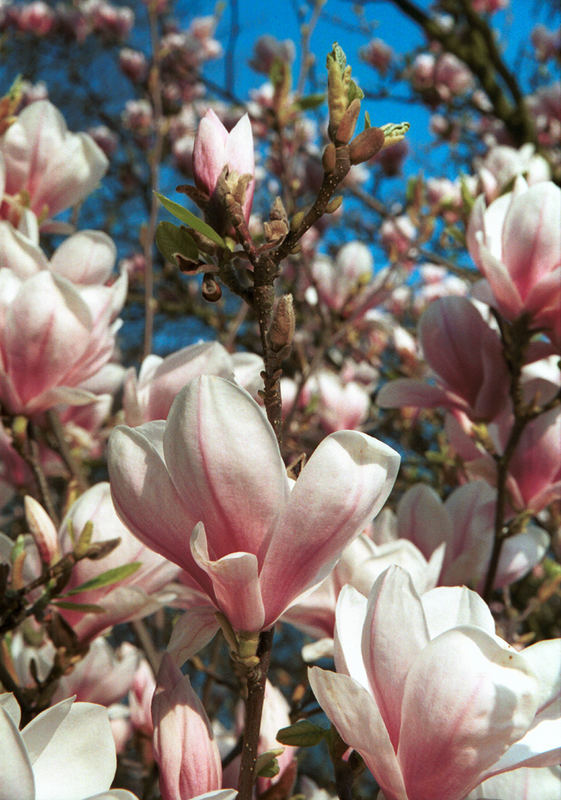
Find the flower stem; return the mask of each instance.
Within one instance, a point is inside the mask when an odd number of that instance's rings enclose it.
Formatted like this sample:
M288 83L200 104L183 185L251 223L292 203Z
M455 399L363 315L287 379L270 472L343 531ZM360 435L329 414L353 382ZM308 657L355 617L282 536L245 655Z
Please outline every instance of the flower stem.
M266 680L270 662L273 638L273 629L261 633L257 653L259 660L257 666L248 668L246 676L247 684L247 697L245 703L245 728L243 738L241 761L238 786L238 800L252 800L259 738Z

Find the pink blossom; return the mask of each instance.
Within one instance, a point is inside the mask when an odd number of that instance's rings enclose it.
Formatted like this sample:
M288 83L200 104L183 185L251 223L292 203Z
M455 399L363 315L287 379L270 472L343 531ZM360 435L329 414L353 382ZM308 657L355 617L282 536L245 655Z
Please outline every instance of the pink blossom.
M163 800L191 799L222 788L222 771L219 751L206 713L199 699L192 688L188 676L181 673L168 654L164 654L157 678L157 685L152 704L152 713L154 724L154 755L159 767L160 789ZM217 800L233 800L235 792L217 794Z
M319 403L318 410L321 426L328 434L338 430L357 429L367 418L370 405L369 392L360 384L354 381L344 383L336 373L322 370L316 376Z
M243 208L246 220L249 220L254 192L255 174L253 137L249 117L245 114L229 133L213 110L209 108L200 123L195 140L193 154L193 171L197 186L212 199L218 180L225 166L232 173L236 173L239 177L249 174L252 178L246 190Z
M146 58L142 52L128 48L123 48L119 54L119 64L122 71L133 83L138 83L144 80L148 71L148 66Z
M19 12L18 21L20 29L25 32L29 32L39 36L44 36L49 33L53 26L55 21L55 15L52 9L45 3L40 0L35 1L23 6Z
M509 0L471 0L473 9L479 13L488 13L490 14L503 9L507 8L509 4Z
M533 29L531 33L531 40L536 52L536 56L539 61L547 61L557 56L561 48L561 28L555 31L549 30L542 24L538 24Z
M205 375L190 382L176 397L166 421L147 423L135 429L118 427L109 438L109 466L114 500L120 516L141 540L184 569L187 582L226 616L235 630L253 632L269 628L299 594L322 579L348 543L383 504L396 477L399 459L393 449L362 433L346 431L333 434L321 443L291 489L273 431L259 407L245 391L223 378Z
M118 135L105 125L99 125L88 129L88 134L109 159L115 152L118 146Z
M543 156L535 154L535 147L528 142L518 150L505 145L497 145L491 148L483 160L476 161L478 177L484 192L487 203L491 202L519 175L524 175L529 185L543 181L548 181L551 177L551 170L547 161Z
M474 83L473 75L465 63L461 61L452 53L445 53L436 60L434 74L434 85L441 99L446 101L457 95L463 94L473 87Z
M72 595L76 603L92 603L101 607L104 613L90 613L61 609L60 612L73 627L77 635L83 640L91 639L104 630L120 622L141 618L160 608L162 604L176 598L177 593L168 588L178 573L177 568L140 543L117 517L112 503L108 483L99 483L87 490L70 508L61 525L59 535L62 553L69 552L74 548L70 530L78 537L88 521L93 523L92 542L98 542L120 537L120 544L107 556L100 560L83 559L76 564L66 590L75 589L87 581L110 569L137 562L142 564L135 572L117 583Z
M561 189L550 182L537 183L529 188L523 178L518 177L513 192L496 199L487 209L483 197L477 199L470 218L467 235L469 251L478 268L486 278L493 294L496 307L507 319L512 320L525 313L531 315L534 325L540 325L542 312L561 307L561 229L558 222L561 217Z
M322 654L326 651L325 640L334 637L336 604L344 585L350 585L366 597L369 593L375 581L388 566L396 564L408 571L417 590L421 594L436 586L442 563L444 552L443 547L431 554L428 561L417 546L406 538L376 543L365 534L361 534L344 549L340 559L331 572L315 590L290 607L281 619L294 625L314 637L323 637ZM385 509L374 522L375 530L387 513Z
M501 411L506 400L508 387L508 375L502 352L502 346L498 334L488 326L479 312L468 299L460 297L446 297L433 301L421 317L418 329L419 339L425 359L437 376L437 385L432 385L413 379L398 379L387 384L381 389L377 397L377 403L383 407L410 406L428 408L441 406L462 411L474 419L492 419Z
M1 269L0 274L0 397L4 406L12 413L33 414L47 409L58 403L78 404L91 401L92 395L78 388L81 383L94 374L110 359L114 345L114 334L109 326L111 307L94 303L90 309L77 290L66 279L44 270L22 281L8 269Z
M473 481L455 489L443 504L433 489L426 485L416 484L407 490L398 504L396 516L392 520L392 535L393 539L412 541L426 559L430 559L441 545L446 545L440 574L438 580L439 585L451 585L464 584L482 588L486 576L492 549L496 499L496 491L482 481ZM506 540L503 547L494 584L496 588L508 585L524 576L544 557L549 544L549 537L544 530L530 523L525 530ZM377 520L374 524L374 539L377 540ZM385 516L386 532L387 536L388 520Z
M122 699L131 687L140 656L139 651L127 642L123 643L115 651L105 638L99 636L91 643L90 648L84 658L75 665L71 673L63 676L60 680L53 699L57 701L72 696L81 701L93 702L108 706Z
M478 595L465 588L440 587L419 597L405 571L392 566L377 579L367 600L350 587L341 592L337 610L335 657L337 674L314 668L309 671L310 684L319 702L345 742L359 752L388 800L462 800L477 785L496 774L523 766L536 767L552 766L558 763L561 734L555 702L558 697L561 654L560 640L543 641L518 653L496 636L493 615Z
M396 260L401 259L407 264L412 263L409 258L416 235L416 231L415 227L407 215L399 215L401 216L385 219L380 228L380 240L382 245L390 254L391 258Z
M150 738L151 740L153 733L153 723L151 709L151 705L156 686L154 675L146 659L141 659L134 674L128 697L131 723L135 730Z
M108 160L89 135L84 133L74 134L69 132L61 113L48 101L37 101L26 107L0 140L0 153L4 158L6 175L5 192L14 202L22 192L29 196L29 207L43 221L46 216L53 217L65 209L78 203L91 193L107 170Z
M125 381L123 401L125 420L128 425L135 426L151 420L166 419L175 396L189 381L201 374L214 374L233 379L234 375L232 358L222 345L217 342L207 342L188 346L164 358L152 354L143 360L137 380L133 367L128 372Z
M275 60L290 63L294 61L295 55L295 48L294 43L290 40L281 41L270 35L264 35L259 37L254 44L252 57L250 61L250 65L256 72L263 73L268 76Z
M349 242L339 250L335 263L325 256L318 256L311 264L311 274L320 298L328 307L341 312L347 303L361 291L371 278L373 267L373 258L367 246L359 242Z
M360 49L360 58L368 63L383 75L386 73L393 56L393 50L385 41L379 38L374 38L364 47Z

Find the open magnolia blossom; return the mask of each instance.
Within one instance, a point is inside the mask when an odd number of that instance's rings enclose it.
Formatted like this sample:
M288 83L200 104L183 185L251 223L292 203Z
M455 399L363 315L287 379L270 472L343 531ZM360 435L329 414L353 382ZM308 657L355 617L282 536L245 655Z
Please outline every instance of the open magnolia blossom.
M419 597L406 571L396 566L388 568L375 582L368 600L350 586L342 591L338 602L335 635L335 674L315 667L308 671L312 688L319 702L345 742L359 752L388 800L462 800L483 781L513 769L556 766L561 756L561 640L541 641L519 653L496 636L494 621L488 607L477 594L463 587L438 587Z
M516 180L513 191L498 198L487 207L482 194L475 202L470 219L467 234L467 242L470 253L479 270L487 279L492 296L492 303L506 319L512 320L525 313L531 315L535 324L541 324L553 309L559 310L561 299L561 229L559 223L561 212L561 189L552 182L544 181L529 187L520 175Z
M42 712L20 731L19 727L21 716L20 708L12 693L0 694L0 800L137 800L136 796L129 791L110 788L116 769L115 747L106 708L91 703L74 702L73 698L66 699Z
M74 134L68 131L64 118L48 100L33 102L24 109L0 139L0 183L4 196L1 213L17 226L19 214L29 209L43 222L82 200L94 189L107 170L108 160L90 136L85 133Z
M222 612L236 631L257 632L269 628L302 592L320 581L329 572L343 549L382 507L394 483L400 461L397 452L371 437L355 431L341 431L328 436L316 449L292 488L273 431L260 408L243 389L223 378L206 375L191 381L176 397L166 421L149 422L136 428L117 427L110 437L108 460L114 505L124 522L143 542L183 568L186 581L207 605ZM208 613L203 624L216 627L216 621Z
M432 302L422 316L418 326L418 335L425 359L436 375L436 385L410 378L399 378L384 385L377 396L377 403L383 407L411 406L425 408L443 407L466 414L473 420L492 420L507 403L508 385L508 375L504 360L500 336L488 324L471 301L463 297L443 297Z

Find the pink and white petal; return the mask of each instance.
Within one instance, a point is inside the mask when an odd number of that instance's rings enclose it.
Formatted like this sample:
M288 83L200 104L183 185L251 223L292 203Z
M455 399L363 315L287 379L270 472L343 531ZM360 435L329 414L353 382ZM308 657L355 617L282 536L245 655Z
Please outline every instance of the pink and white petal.
M343 549L381 509L393 486L399 467L400 457L392 448L370 436L354 431L340 431L330 435L321 442L304 468L295 484L286 507L275 527L261 574L263 598L267 616L266 624L272 624L295 597L308 587L324 578L339 557ZM292 555L289 563L286 557L288 551Z
M421 601L407 572L398 566L391 566L376 581L369 596L367 612L362 635L362 654L371 689L383 719L393 746L397 750L400 735L403 693L408 673L412 665L429 642L429 634Z
M205 647L212 639L219 629L216 614L218 609L208 601L208 605L192 607L184 612L174 625L167 650L177 666L182 666L186 661Z
M522 297L526 298L532 288L548 273L561 264L561 229L558 222L561 217L561 189L548 180L534 185L514 199L505 218L502 235L503 241L503 258L512 280L517 286Z
M9 267L18 277L24 279L48 268L48 262L41 248L31 240L13 227L10 223L4 221L0 223L0 264L5 267Z
M146 545L183 568L193 577L204 576L194 562L189 547L189 535L198 521L182 500L171 480L163 459L162 446L165 423L161 421L153 421L133 429L118 425L110 436L108 450L108 467L110 476L112 496L116 511L124 523ZM205 587L210 585L205 579Z
M342 588L337 602L334 641L334 659L337 672L349 675L368 691L370 686L362 654L361 643L362 630L365 622L368 603L367 598L350 585L346 585Z
M498 761L486 772L485 777L521 767L548 767L558 765L561 760L561 700L558 699L538 714L535 721L530 730L510 747Z
M58 728L62 723L70 712L73 702L73 698L68 698L54 705L42 712L31 721L21 732L32 765L41 755Z
M495 621L487 605L477 593L465 587L453 587L444 586L435 588L420 597L429 631L430 638L433 639L445 631L460 626L473 626L481 629L491 636L495 636Z
M496 306L507 319L512 320L521 314L524 308L524 303L504 263L492 254L487 248L484 243L480 241L480 255L483 272L492 290Z
M523 657L513 650L504 648L492 637L480 629L466 626L447 631L431 641L414 662L407 677L403 699L402 725L398 754L410 800L455 800L462 797L481 781L489 769L530 727L536 710L538 693L537 680Z
M6 355L6 368L23 403L28 403L43 392L62 382L70 364L74 364L82 358L88 347L91 329L91 318L88 309L70 283L61 278L56 278L47 271L41 271L23 283L8 312L4 332L4 351Z
M452 525L450 516L435 490L425 484L416 484L406 491L400 500L397 507L397 525L398 537L413 542L427 560L442 542L448 543L452 537Z
M559 638L550 640L543 640L523 649L523 656L538 678L540 693L538 703L538 713L552 703L561 699L561 640Z
M57 706L49 709L38 716L21 732L27 746L31 735L36 742L38 736L47 737L41 753L33 762L33 768L37 796L44 800L72 800L107 790L111 784L116 770L115 746L106 708L88 703L75 703L53 732L48 716Z
M251 553L232 553L214 561L209 559L206 535L203 523L198 523L191 536L191 551L196 562L207 574L210 578L218 606L235 630L253 632L260 631L263 627L265 615L260 588L257 557Z
M11 715L0 704L0 741L2 742L0 756L0 770L1 774L0 787L0 800L35 800L35 787L32 768L24 742Z
M190 798L218 788L221 784L222 772L219 753L209 720L200 700L192 688L188 676L182 674L169 655L165 653L158 673L156 689L152 701L152 717L154 725L154 754L159 767L160 791L164 800L173 800L180 797Z
M539 282L532 287L525 301L525 310L536 316L536 322L540 321L540 312L554 310L558 311L561 305L561 266L553 270L542 278Z
M112 239L102 231L90 230L83 230L69 237L57 248L50 261L50 269L60 275L77 284L92 285L103 284L111 277L117 254L116 247Z
M139 383L142 387L142 391L146 406L145 411L148 419L166 419L173 401L178 393L189 381L202 374L213 374L233 380L232 357L219 342L202 342L182 349L168 356L158 364L153 364L152 373L148 378L147 371L144 366L148 359L143 362L139 377Z
M561 795L561 766L541 768L521 768L500 774L484 781L469 794L466 800L495 800L499 798L508 798L508 800L558 800Z
M218 178L225 164L225 150L228 137L228 132L213 110L209 109L205 114L199 125L193 146L193 171L197 187L211 195L214 191Z
M509 538L505 541L501 552L495 585L495 589L506 586L521 578L543 559L550 545L550 538L546 531L535 525L530 524L525 531Z
M383 408L390 408L406 406L425 408L430 408L442 406L446 407L451 405L449 394L443 389L437 386L430 385L417 379L399 378L386 384L381 388L376 397L376 403ZM466 403L458 397L455 405L461 408L466 408Z
M232 552L254 553L261 564L275 518L282 510L289 496L289 483L275 436L261 409L243 389L220 377L203 375L190 382L177 396L171 408L164 436L165 459L173 482L196 521L204 521L211 560L216 560Z
M398 761L374 698L357 682L349 676L326 671L316 667L308 669L308 676L311 687L322 708L345 742L360 753L388 800L407 800L407 797Z

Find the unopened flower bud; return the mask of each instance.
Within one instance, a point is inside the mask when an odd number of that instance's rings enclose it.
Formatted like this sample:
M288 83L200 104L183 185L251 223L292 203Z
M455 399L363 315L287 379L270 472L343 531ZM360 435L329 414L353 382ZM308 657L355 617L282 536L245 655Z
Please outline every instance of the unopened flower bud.
M211 273L206 273L204 276L202 286L202 295L205 300L209 302L217 302L222 297L222 291L220 286Z
M383 148L385 139L384 134L381 128L372 127L366 129L355 138L349 146L349 151L350 161L352 165L363 163L371 158Z
M325 213L330 214L335 212L341 206L343 199L342 195L338 195L333 197L328 204L325 209Z
M306 214L306 211L300 211L295 214L292 218L290 225L291 231L297 231L302 223Z
M56 529L51 519L43 507L32 496L25 496L24 501L24 505L26 520L29 531L32 535L36 545L42 562L47 565L50 565L56 561L59 555L58 537Z
M291 294L286 294L280 298L275 309L272 322L268 334L268 341L271 348L274 352L279 352L285 347L291 345L295 330L295 318L293 304L293 299Z

